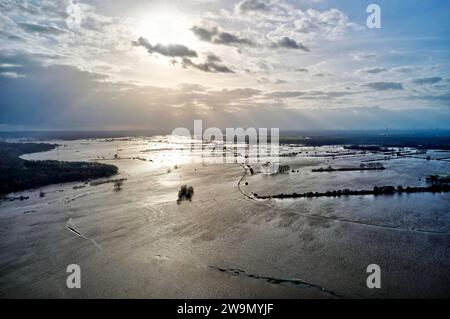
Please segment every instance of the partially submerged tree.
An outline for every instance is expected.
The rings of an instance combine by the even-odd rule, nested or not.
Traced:
[[[187,200],[191,201],[194,194],[194,190],[192,186],[182,185],[178,193],[178,198],[177,202],[179,205],[182,200]]]
[[[187,191],[185,196],[186,198],[187,199],[191,201],[192,199],[193,193],[194,195],[194,190],[192,186],[188,186]]]
[[[114,190],[116,191],[120,191],[122,189],[123,181],[124,180],[118,179],[120,180],[116,180],[114,183]]]

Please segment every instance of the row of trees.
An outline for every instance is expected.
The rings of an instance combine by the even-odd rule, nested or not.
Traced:
[[[349,190],[351,189],[336,190],[324,192],[310,192],[298,194],[299,193],[285,194],[281,193],[276,195],[260,196],[255,193],[253,194],[255,198],[261,199],[280,198],[278,199],[291,198],[301,198],[324,197],[335,197],[357,195],[387,195],[407,193],[417,193],[430,192],[434,193],[445,192],[450,192],[450,184],[435,184],[426,187],[400,186],[395,187],[393,186],[382,186],[380,187],[376,186],[371,190]]]

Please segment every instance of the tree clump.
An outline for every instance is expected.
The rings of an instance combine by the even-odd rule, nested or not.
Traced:
[[[179,204],[182,202],[180,201],[187,200],[192,201],[192,198],[194,194],[194,190],[192,186],[182,185],[178,193],[178,198],[177,203]]]

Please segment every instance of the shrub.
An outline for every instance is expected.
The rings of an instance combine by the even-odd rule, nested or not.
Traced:
[[[178,204],[183,200],[187,200],[191,201],[194,194],[194,190],[192,186],[182,185],[178,193],[178,198],[177,202]]]

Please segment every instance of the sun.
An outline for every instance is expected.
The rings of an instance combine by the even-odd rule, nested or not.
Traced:
[[[186,17],[177,13],[162,11],[146,15],[139,19],[136,30],[137,35],[146,38],[151,44],[155,44],[159,43],[164,44],[182,44],[188,46],[192,45],[196,41],[195,37],[190,30],[192,24],[187,17]]]

